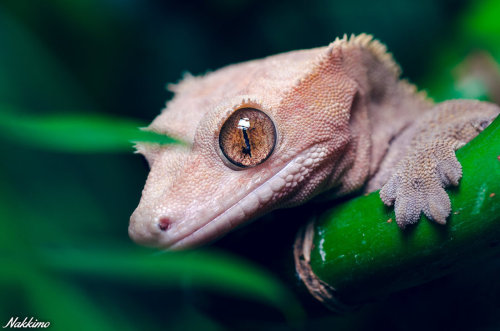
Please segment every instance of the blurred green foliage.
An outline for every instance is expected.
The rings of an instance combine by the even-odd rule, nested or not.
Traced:
[[[173,138],[150,131],[139,129],[146,126],[135,121],[122,118],[88,114],[80,114],[41,116],[36,117],[27,115],[21,115],[4,109],[0,116],[0,124],[1,134],[5,140],[12,140],[18,143],[24,143],[38,148],[58,150],[68,152],[88,153],[103,152],[129,152],[132,142],[144,142],[160,144],[182,143]]]
[[[178,81],[184,71],[200,74],[227,64],[290,50],[325,45],[344,33],[370,32],[386,44],[403,68],[404,74],[438,100],[454,97],[488,98],[490,91],[478,84],[457,84],[456,68],[473,50],[485,50],[498,61],[500,57],[500,7],[497,1],[383,1],[278,1],[265,2],[216,0],[183,2],[152,0],[21,1],[5,0],[0,3],[0,225],[0,324],[5,325],[11,316],[30,316],[49,321],[55,330],[173,329],[286,328],[301,322],[302,310],[295,297],[302,295],[294,278],[290,246],[296,230],[313,207],[275,213],[217,243],[218,249],[179,254],[162,254],[137,247],[127,237],[128,217],[136,206],[148,171],[140,157],[133,155],[129,140],[158,138],[137,136],[136,126],[142,126],[156,115],[171,96],[165,89],[166,83]],[[477,309],[472,311],[468,305],[461,308],[484,325],[498,327],[498,321],[491,317],[499,301],[491,295],[478,303],[476,293],[500,293],[485,270],[482,283],[489,291],[463,288],[470,278],[455,279],[448,288],[432,296],[435,284],[410,294],[415,298],[410,302],[399,296],[347,316],[329,316],[318,306],[302,298],[310,317],[305,322],[307,327],[361,329],[382,323],[386,329],[417,329],[423,325],[453,325],[446,318],[450,311],[419,315],[419,322],[414,322],[421,306],[439,309],[440,297],[462,288],[463,302],[472,302]],[[463,321],[454,314],[457,326],[477,326]],[[500,270],[493,263],[489,275]],[[399,313],[388,315],[387,306]]]

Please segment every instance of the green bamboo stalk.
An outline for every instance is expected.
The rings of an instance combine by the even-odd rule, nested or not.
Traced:
[[[423,215],[418,225],[402,231],[397,226],[393,209],[383,205],[377,192],[350,200],[334,207],[310,222],[306,229],[299,234],[295,246],[295,258],[297,271],[312,295],[334,310],[340,311],[348,309],[353,305],[377,298],[399,290],[421,284],[457,270],[465,265],[500,254],[500,120],[500,116],[486,130],[456,153],[463,168],[463,175],[458,188],[448,189],[453,210],[445,226],[430,221]]]

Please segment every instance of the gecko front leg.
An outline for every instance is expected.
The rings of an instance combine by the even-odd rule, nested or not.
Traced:
[[[389,206],[394,205],[397,224],[403,228],[418,221],[422,212],[430,219],[440,224],[445,224],[451,210],[450,200],[444,188],[450,185],[458,185],[462,172],[461,166],[455,155],[455,151],[464,145],[490,124],[499,113],[500,108],[492,104],[469,100],[454,100],[439,104],[423,116],[412,129],[415,133],[406,155],[397,165],[394,173],[380,191],[380,196],[383,202]]]

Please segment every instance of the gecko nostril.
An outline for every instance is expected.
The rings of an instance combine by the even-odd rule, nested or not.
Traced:
[[[168,218],[164,217],[162,217],[158,222],[158,226],[161,231],[166,231],[170,228],[171,224],[171,222]]]

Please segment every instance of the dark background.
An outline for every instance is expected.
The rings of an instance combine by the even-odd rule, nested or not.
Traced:
[[[36,147],[36,143],[21,143],[5,132],[0,132],[0,324],[5,325],[12,316],[32,316],[51,323],[54,329],[225,329],[286,329],[291,326],[283,316],[284,302],[274,303],[263,295],[251,295],[236,285],[224,285],[224,277],[232,277],[229,270],[218,266],[228,255],[236,263],[249,263],[259,270],[265,270],[302,303],[307,315],[305,322],[308,328],[409,330],[432,329],[500,329],[497,317],[500,312],[498,277],[500,265],[494,260],[422,286],[395,294],[343,316],[334,316],[308,298],[296,279],[291,258],[291,247],[297,227],[308,219],[308,207],[278,212],[228,236],[206,251],[215,262],[196,257],[202,274],[215,268],[223,274],[219,280],[191,280],[193,271],[176,276],[176,268],[184,268],[166,256],[159,256],[173,269],[162,273],[146,265],[134,255],[155,256],[159,253],[136,247],[127,236],[128,219],[138,202],[148,169],[144,161],[129,148],[126,152],[80,153]],[[248,1],[213,0],[209,1],[69,0],[26,1],[4,0],[0,2],[0,112],[13,113],[22,121],[25,116],[54,116],[98,114],[133,119],[145,125],[158,114],[171,95],[165,88],[167,83],[178,81],[185,71],[198,75],[225,65],[296,49],[324,46],[343,34],[367,32],[384,42],[403,68],[403,75],[438,100],[456,97],[488,98],[488,92],[480,82],[464,83],[462,69],[464,59],[473,52],[483,50],[500,60],[500,6],[497,1],[396,1]],[[251,277],[240,268],[235,278]]]

